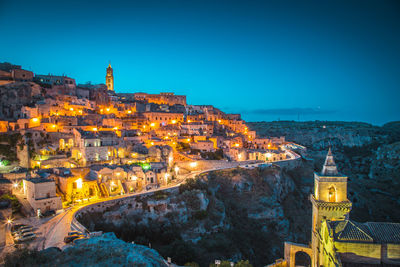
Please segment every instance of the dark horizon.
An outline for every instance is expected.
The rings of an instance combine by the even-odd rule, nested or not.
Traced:
[[[400,25],[400,3],[396,1],[347,1],[329,2],[313,1],[309,2],[253,1],[155,1],[148,1],[78,1],[58,2],[0,1],[0,21],[3,25],[3,36],[7,36],[0,45],[3,52],[0,60],[17,64],[38,74],[65,74],[76,79],[77,83],[104,83],[105,70],[110,60],[114,70],[116,92],[142,92],[155,93],[166,91],[187,95],[189,104],[211,104],[227,112],[238,113],[247,121],[294,120],[319,120],[360,121],[381,125],[387,122],[399,120],[400,108],[397,102],[400,97],[400,35],[396,34]]]

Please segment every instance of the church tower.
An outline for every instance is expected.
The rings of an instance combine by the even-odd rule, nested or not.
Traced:
[[[320,267],[320,253],[323,253],[321,244],[322,240],[320,230],[322,221],[327,220],[340,220],[347,219],[352,206],[352,204],[347,198],[347,177],[339,173],[332,154],[331,149],[329,149],[321,173],[314,173],[314,194],[309,197],[312,203],[312,246],[312,266],[316,267]]]
[[[109,65],[106,70],[106,85],[108,90],[114,91],[114,83],[113,70],[110,63],[109,64]]]

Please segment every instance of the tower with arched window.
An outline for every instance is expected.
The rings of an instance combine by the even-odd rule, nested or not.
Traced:
[[[320,266],[320,259],[322,256],[323,250],[321,244],[322,240],[320,231],[322,222],[326,220],[334,221],[347,219],[351,209],[352,203],[347,198],[347,177],[339,173],[330,148],[329,148],[321,173],[314,173],[314,194],[310,196],[313,208],[312,229],[312,266]]]
[[[108,90],[114,91],[114,83],[113,70],[110,63],[109,64],[106,70],[106,85]]]

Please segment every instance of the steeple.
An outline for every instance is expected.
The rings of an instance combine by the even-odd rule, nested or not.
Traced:
[[[321,243],[321,237],[324,233],[321,233],[321,226],[323,221],[328,220],[332,221],[349,219],[347,218],[353,204],[347,199],[347,177],[339,173],[332,154],[331,148],[329,148],[321,173],[314,173],[314,193],[310,198],[313,208],[312,237],[312,241],[311,245],[312,251],[312,262],[311,266],[322,266],[320,260],[323,252],[322,248],[325,246]]]
[[[329,150],[325,160],[321,174],[324,176],[335,176],[339,174],[333,156],[331,149],[330,147]]]
[[[109,62],[109,64],[106,70],[106,85],[108,90],[113,91],[114,91],[114,83],[113,70],[111,66],[111,62]]]

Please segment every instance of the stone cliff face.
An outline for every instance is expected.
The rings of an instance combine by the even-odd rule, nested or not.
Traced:
[[[139,198],[117,203],[113,206],[106,208],[104,212],[99,210],[82,213],[78,219],[91,230],[113,231],[121,239],[146,245],[150,243],[165,257],[172,257],[173,261],[179,264],[194,261],[206,266],[217,258],[235,260],[248,259],[256,266],[260,266],[269,262],[280,255],[283,241],[290,237],[293,241],[304,242],[309,232],[305,231],[299,235],[290,233],[291,228],[296,229],[297,224],[308,224],[308,220],[297,221],[292,215],[304,209],[304,199],[298,194],[297,204],[290,205],[288,199],[295,197],[290,195],[295,191],[301,191],[293,180],[292,174],[277,167],[270,168],[249,170],[235,169],[214,172],[204,175],[181,186],[179,192],[169,194],[163,193],[157,193],[152,196]],[[303,210],[303,215],[309,212]],[[303,216],[308,219],[308,215]]]

